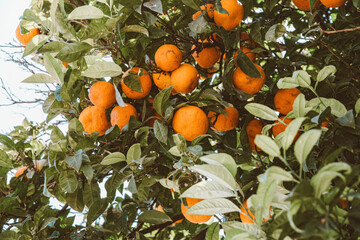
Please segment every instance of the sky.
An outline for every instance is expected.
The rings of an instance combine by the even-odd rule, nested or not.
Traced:
[[[6,98],[4,90],[0,88],[0,133],[5,134],[11,131],[13,127],[21,124],[25,117],[30,121],[41,122],[46,119],[46,115],[43,113],[40,105],[35,106],[34,104],[30,105],[28,104],[5,106],[2,105],[10,103]],[[4,53],[0,52],[0,78],[2,79],[9,90],[22,100],[26,100],[30,101],[38,97],[33,90],[28,90],[36,88],[37,86],[30,84],[21,83],[22,80],[31,75],[31,73],[25,71],[18,67],[18,65],[12,62],[8,62],[4,61]],[[19,19],[23,12],[30,4],[31,0],[15,0],[11,1],[7,0],[0,0],[0,18],[2,29],[0,36],[0,47],[10,42],[14,44],[16,43],[15,31],[17,26],[19,23]],[[11,49],[1,48],[3,50],[8,51]]]

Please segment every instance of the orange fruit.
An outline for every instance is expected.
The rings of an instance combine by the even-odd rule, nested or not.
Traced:
[[[195,20],[197,19],[202,12],[206,12],[209,17],[209,18],[213,18],[214,16],[214,5],[212,4],[207,4],[200,6],[200,8],[201,10],[196,12],[196,13],[192,15],[192,19]]]
[[[310,0],[293,0],[293,4],[299,9],[305,11],[309,11],[310,9]],[[320,1],[318,0],[315,4],[313,8],[313,9],[315,8],[319,5]],[[334,1],[332,0],[331,0],[329,1]]]
[[[197,69],[193,66],[189,64],[185,63],[178,68],[174,71],[172,72],[171,77],[171,83],[174,87],[174,91],[178,93],[182,93],[184,94],[189,93],[195,89],[198,83],[199,77],[199,75]]]
[[[262,77],[260,78],[253,78],[247,75],[238,67],[233,74],[233,81],[236,88],[246,93],[250,94],[254,94],[260,91],[263,86],[265,82],[265,74],[263,70],[259,65],[255,64],[256,67],[260,73]]]
[[[161,90],[166,88],[170,86],[171,86],[171,73],[169,72],[161,72],[159,73],[153,73],[152,77],[153,77],[154,84]]]
[[[233,129],[237,126],[239,119],[239,114],[237,109],[233,107],[230,106],[224,109],[226,110],[227,116],[223,114],[219,114],[215,112],[211,111],[208,114],[209,119],[210,117],[210,121],[213,125],[212,129],[217,131],[220,132],[228,131]]]
[[[254,142],[256,135],[261,134],[263,126],[262,122],[260,120],[256,119],[252,119],[248,124],[246,127],[247,136],[248,136],[249,145],[251,146],[253,151],[255,151],[255,144]],[[258,147],[257,146],[257,150],[261,151],[262,150]]]
[[[18,177],[22,175],[28,168],[27,166],[23,166],[19,168],[18,168],[15,174],[15,177]],[[28,178],[26,175],[25,177],[28,179]]]
[[[159,205],[155,208],[155,210],[165,213],[165,212],[162,207],[163,206]],[[184,220],[183,219],[179,219],[181,220],[178,220],[172,223],[172,225],[174,225],[178,223],[180,223]]]
[[[90,101],[96,106],[101,107],[106,109],[112,106],[116,101],[115,90],[114,86],[110,83],[105,81],[100,81],[95,83],[90,87],[89,94]]]
[[[203,76],[205,75],[200,75],[200,79],[203,79],[201,80],[208,78],[210,78],[219,70],[214,67],[211,68],[207,69],[207,75]]]
[[[218,61],[220,58],[220,51],[218,47],[204,47],[200,52],[194,51],[192,55],[195,60],[196,60],[197,64],[203,68],[210,68],[214,66]],[[192,50],[197,46],[193,45],[192,48]],[[204,42],[209,42],[205,40]]]
[[[164,71],[173,71],[179,67],[182,61],[182,54],[178,47],[174,45],[169,44],[165,44],[160,47],[157,50],[154,57],[155,58],[155,62],[157,66],[158,67]]]
[[[19,42],[23,44],[23,46],[26,46],[31,39],[35,36],[41,33],[39,28],[35,28],[31,29],[28,33],[23,34],[22,35],[20,31],[20,27],[19,25],[16,29],[16,37],[19,41]]]
[[[346,1],[347,0],[320,0],[322,4],[326,6],[327,7],[335,8],[338,7],[342,6]]]
[[[243,6],[242,5],[239,1],[235,0],[221,0],[221,6],[228,11],[228,15],[227,13],[219,13],[219,12],[215,10],[214,13],[214,20],[215,22],[218,26],[222,26],[225,30],[231,30],[238,26],[241,22],[243,18],[244,12]]]
[[[85,132],[91,133],[95,132],[99,132],[99,136],[101,136],[105,134],[106,130],[110,127],[110,123],[108,122],[104,108],[96,106],[87,106],[81,113],[79,117],[79,120],[82,124],[84,128]]]
[[[134,116],[136,120],[137,118],[138,120],[137,112],[135,108],[135,107],[130,104],[126,104],[126,106],[124,107],[118,106],[114,107],[110,114],[111,116],[111,126],[118,125],[119,129],[121,130],[129,121],[131,116]]]
[[[160,117],[162,116],[156,112],[155,111],[154,115],[150,116],[152,117],[147,123],[148,126],[153,127],[156,120],[161,121],[162,121]]]
[[[200,215],[186,214],[187,210],[188,211],[188,207],[190,207],[204,200],[202,199],[190,198],[186,198],[187,206],[188,206],[187,208],[182,202],[181,205],[181,210],[185,218],[189,221],[193,223],[204,223],[210,220],[212,216],[213,215]]]
[[[239,49],[242,51],[249,57],[252,62],[255,62],[256,58],[256,53],[251,52],[251,49],[248,48],[244,46],[243,46]],[[236,59],[237,59],[238,54],[238,50],[234,53],[233,58]]]
[[[62,65],[67,68],[68,68],[68,62],[62,62]]]
[[[251,212],[249,208],[248,210],[247,201],[246,199],[243,203],[243,205],[240,210],[242,211],[240,212],[244,212],[239,214],[241,215],[240,216],[241,222],[246,223],[253,223],[255,222],[251,219],[253,218],[256,222],[256,219],[252,213]],[[245,209],[247,209],[248,213],[252,218],[251,218],[248,216],[244,214],[242,214],[247,212],[246,211]],[[270,215],[271,206],[269,209],[269,218],[271,218],[271,213]],[[264,219],[264,222],[267,222],[268,220],[269,219]]]
[[[187,105],[178,109],[175,113],[172,121],[172,125],[175,132],[182,134],[187,141],[191,141],[197,137],[204,134],[208,131],[209,125],[207,116],[203,110],[196,106]]]
[[[280,117],[280,118],[286,125],[277,120],[273,126],[272,129],[273,134],[275,137],[282,132],[284,132],[289,124],[294,120],[287,118],[285,118],[285,116]],[[298,130],[298,132],[293,141],[294,141],[300,136],[300,132]]]
[[[251,39],[250,35],[246,32],[241,32],[240,35],[241,42],[242,40],[245,44],[246,42],[245,46],[248,45],[250,46],[248,47],[253,47],[253,48],[257,47],[258,44],[254,41]]]
[[[294,88],[290,88],[292,89],[282,89],[278,90],[274,97],[274,103],[276,110],[280,112],[281,114],[286,115],[291,111],[293,110],[293,104],[297,96],[301,93],[298,89]]]
[[[132,99],[141,99],[148,95],[151,89],[152,83],[152,81],[149,75],[145,69],[141,69],[143,73],[143,75],[139,77],[142,89],[142,92],[140,92],[133,90],[127,86],[124,82],[124,78],[130,74],[130,72],[133,72],[139,75],[140,69],[139,67],[134,67],[134,68],[127,70],[123,76],[123,78],[121,82],[121,86],[122,90],[126,96]]]
[[[346,209],[348,204],[347,200],[343,199],[340,199],[339,201],[342,208],[345,209]]]

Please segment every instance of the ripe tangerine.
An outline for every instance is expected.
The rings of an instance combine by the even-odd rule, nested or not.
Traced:
[[[87,106],[81,113],[79,117],[79,120],[82,124],[84,128],[85,132],[91,133],[95,132],[99,132],[99,136],[101,136],[105,134],[106,130],[110,127],[110,123],[108,121],[106,116],[105,109],[97,106]]]
[[[233,81],[236,88],[246,93],[250,94],[254,94],[260,91],[263,86],[265,82],[265,74],[263,70],[259,65],[255,64],[256,67],[260,73],[261,77],[262,78],[253,78],[247,75],[238,67],[233,74]]]
[[[221,6],[229,13],[219,13],[216,9],[214,12],[214,20],[215,22],[218,26],[222,26],[225,30],[231,30],[238,26],[241,22],[243,18],[244,12],[244,10],[242,4],[236,0],[221,0]]]
[[[158,67],[164,71],[173,71],[179,67],[182,61],[182,54],[178,47],[174,45],[170,44],[165,44],[160,47],[157,50],[154,57],[155,58],[155,62],[157,66]]]
[[[118,125],[119,129],[121,130],[129,121],[131,116],[134,116],[136,120],[137,118],[138,120],[137,112],[135,107],[128,103],[127,103],[125,107],[118,106],[114,107],[110,114],[111,116],[111,126]]]
[[[171,77],[171,82],[170,84],[174,86],[173,90],[177,93],[182,93],[184,94],[189,93],[195,89],[198,83],[199,77],[199,75],[197,69],[193,66],[189,64],[185,63],[179,67],[179,68],[172,72]]]
[[[106,109],[112,106],[116,101],[115,90],[114,86],[110,83],[105,81],[100,81],[95,83],[90,87],[89,94],[90,101],[96,106],[98,106]]]
[[[212,129],[216,131],[221,132],[228,131],[234,129],[238,125],[239,117],[239,113],[237,109],[231,106],[228,107],[224,109],[226,110],[227,116],[223,114],[219,114],[215,112],[211,111],[208,114],[209,119],[210,117],[210,121],[213,125]]]
[[[296,98],[301,92],[296,88],[292,88],[288,89],[282,89],[278,90],[274,97],[274,103],[276,110],[280,112],[281,114],[286,115],[293,110],[293,104]]]

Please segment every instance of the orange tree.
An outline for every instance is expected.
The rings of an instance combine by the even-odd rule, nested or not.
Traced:
[[[37,54],[34,60],[43,65],[49,74],[37,73],[25,79],[24,83],[54,84],[57,90],[50,92],[42,107],[48,118],[42,125],[35,125],[26,121],[7,135],[1,135],[0,182],[0,238],[9,239],[285,239],[358,239],[360,228],[360,195],[359,191],[360,159],[360,44],[360,0],[337,1],[335,8],[326,7],[333,1],[245,0],[168,0],[34,0],[22,17],[17,35],[25,34],[32,29],[38,29],[25,46],[23,55]],[[63,131],[51,121],[58,116],[66,118],[67,130]],[[60,207],[49,202],[53,199],[60,201]],[[74,211],[82,218],[75,221]],[[14,178],[15,169],[21,169]]]

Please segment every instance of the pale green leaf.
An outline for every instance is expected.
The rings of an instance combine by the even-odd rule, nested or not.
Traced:
[[[126,161],[126,158],[124,154],[120,152],[115,152],[113,153],[112,153],[106,156],[101,162],[102,165],[111,165],[119,162]]]
[[[313,129],[302,134],[296,142],[295,145],[294,149],[295,155],[297,159],[301,166],[303,165],[312,149],[318,141],[321,135],[321,130],[317,130]]]
[[[290,122],[291,123],[287,126],[285,132],[284,130],[284,135],[282,139],[282,145],[285,150],[287,150],[292,144],[296,135],[298,134],[299,129],[306,118],[302,117],[299,117]]]
[[[46,35],[39,34],[39,35],[34,36],[28,43],[25,48],[23,55],[23,57],[25,57],[39,49],[39,48],[45,44],[50,37]]]
[[[57,83],[62,83],[64,79],[64,74],[62,70],[62,66],[63,68],[61,61],[60,61],[56,59],[51,55],[49,54],[45,54],[44,57],[44,65],[48,73],[55,79]]]
[[[93,6],[89,6],[87,5],[85,6],[81,6],[76,8],[68,15],[68,19],[71,20],[80,19],[78,20],[85,19],[98,19],[104,17],[104,13],[98,8]]]
[[[200,157],[201,160],[209,164],[214,164],[218,163],[224,166],[230,171],[234,178],[236,176],[237,170],[237,165],[235,161],[231,155],[224,153],[214,153],[216,154],[211,154]]]
[[[347,110],[345,106],[339,101],[335,99],[331,98],[326,98],[320,97],[322,98],[315,98],[311,99],[308,103],[308,105],[312,107],[317,108],[321,111],[325,110],[328,107],[332,108],[331,109],[331,114],[335,115],[336,117],[340,117],[344,116],[347,112]]]
[[[295,181],[295,180],[291,174],[292,173],[288,172],[282,168],[277,166],[272,166],[266,170],[264,174],[259,177],[259,181],[261,182],[272,181],[270,180],[284,181]]]
[[[123,72],[120,66],[112,62],[100,61],[96,61],[94,65],[89,66],[82,74],[82,76],[88,77],[91,78],[98,78],[111,77],[115,77],[121,75]]]
[[[22,83],[36,83],[34,84],[43,83],[57,83],[57,80],[55,79],[51,76],[46,74],[40,73],[36,73],[27,78],[22,81]]]
[[[307,107],[306,106],[307,100],[306,102],[305,95],[301,93],[295,98],[297,99],[294,100],[292,113],[296,116],[294,117],[303,117],[312,109]]]
[[[201,215],[211,215],[228,213],[233,212],[240,212],[240,211],[239,207],[229,200],[224,198],[218,198],[214,199],[207,199],[200,202],[191,207],[190,208],[187,213],[188,214]]]
[[[188,197],[193,198],[203,199],[220,198],[234,197],[237,195],[232,190],[222,184],[215,181],[203,181],[194,185],[189,188],[184,192],[181,195],[182,198]]]
[[[295,81],[292,77],[284,77],[286,78],[281,78],[277,83],[278,88],[281,89],[286,89],[295,88],[299,86],[300,85],[296,82]]]
[[[219,223],[215,222],[211,224],[208,228],[207,233],[206,231],[206,236],[205,240],[219,240],[219,235],[220,227]]]
[[[231,230],[232,229],[238,229],[250,234],[258,239],[260,239],[266,237],[266,233],[263,231],[259,225],[251,223],[244,223],[236,221],[227,221],[221,223],[222,228],[227,232]]]
[[[128,25],[124,27],[119,31],[122,32],[131,32],[140,33],[146,35],[148,37],[149,37],[149,33],[147,29],[144,27],[137,25]]]
[[[137,144],[133,144],[129,149],[127,153],[126,159],[127,157],[127,162],[129,163],[133,161],[137,160],[141,158],[141,148],[140,143],[135,143]]]
[[[328,76],[333,75],[336,73],[336,67],[332,65],[328,65],[330,66],[325,66],[324,68],[320,70],[317,76],[317,82],[320,82],[326,79]]]
[[[311,80],[310,76],[306,71],[302,70],[298,70],[293,73],[293,78],[298,85],[302,87],[309,88],[311,85]]]
[[[357,117],[360,112],[360,97],[356,102],[354,109],[355,107],[356,117]]]
[[[78,186],[78,182],[79,182],[73,170],[66,170],[68,171],[63,171],[60,173],[59,180],[60,186],[62,189],[64,191],[68,193],[72,193],[76,190]]]
[[[264,120],[275,121],[279,118],[278,117],[275,111],[272,109],[264,105],[256,103],[250,103],[246,105],[245,108],[248,112],[257,117],[264,119]]]
[[[266,33],[265,36],[265,40],[267,41],[271,41],[276,42],[277,39],[281,37],[286,33],[286,29],[283,25],[278,23],[279,24],[272,25]]]
[[[226,167],[215,165],[211,165],[207,164],[205,165],[196,165],[190,168],[192,170],[199,173],[204,176],[205,176],[223,185],[223,186],[235,191],[237,188],[237,184],[234,178],[230,172],[230,171],[225,168]]]
[[[280,149],[279,147],[272,138],[269,137],[264,135],[256,135],[255,140],[255,144],[260,148],[266,153],[274,157],[280,156]]]

